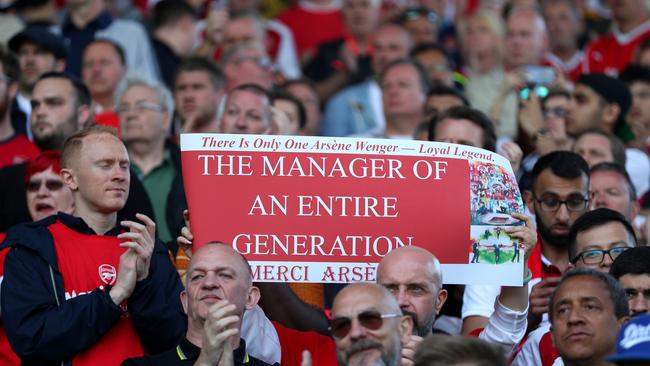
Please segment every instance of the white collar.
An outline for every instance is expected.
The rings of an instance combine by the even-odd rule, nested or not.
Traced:
[[[612,26],[612,33],[615,38],[620,45],[624,45],[629,43],[642,34],[650,30],[650,18],[643,23],[626,33],[621,33],[621,32],[615,22]]]

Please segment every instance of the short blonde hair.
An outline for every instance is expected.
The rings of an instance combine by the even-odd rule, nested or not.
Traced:
[[[83,129],[70,136],[65,140],[61,154],[61,163],[60,161],[61,168],[70,168],[72,163],[78,156],[81,150],[84,139],[88,136],[106,134],[111,135],[119,139],[115,128],[101,125],[94,125]]]

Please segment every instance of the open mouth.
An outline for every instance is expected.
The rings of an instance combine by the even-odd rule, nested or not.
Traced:
[[[46,203],[37,203],[35,206],[35,208],[37,212],[52,211],[54,210],[54,206],[51,205]]]

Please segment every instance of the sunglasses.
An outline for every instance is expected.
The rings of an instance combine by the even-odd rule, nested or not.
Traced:
[[[383,326],[383,319],[390,318],[402,317],[404,315],[392,313],[388,314],[381,314],[379,311],[369,310],[360,313],[357,315],[357,319],[360,325],[369,330],[377,330]],[[333,337],[340,339],[345,338],[349,333],[352,327],[352,319],[349,317],[338,317],[331,320],[329,329]]]
[[[55,191],[60,190],[63,186],[63,182],[59,180],[35,180],[27,182],[26,188],[28,192],[38,192],[44,183],[47,189],[51,191]]]

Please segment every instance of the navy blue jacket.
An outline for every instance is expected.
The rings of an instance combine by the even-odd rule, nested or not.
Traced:
[[[102,336],[109,331],[122,315],[121,309],[113,303],[109,295],[110,286],[104,290],[96,289],[90,293],[65,301],[63,278],[58,270],[56,253],[48,226],[58,221],[83,234],[96,234],[82,219],[60,213],[37,222],[17,225],[10,229],[2,247],[12,246],[5,263],[1,294],[2,318],[11,346],[22,359],[22,365],[59,365],[63,362],[69,365],[72,358],[82,350],[100,341]],[[153,354],[162,352],[176,345],[184,338],[187,320],[180,302],[180,296],[183,286],[164,246],[160,241],[156,241],[152,257],[149,277],[137,283],[134,292],[128,300],[129,313],[146,352]],[[122,228],[116,227],[105,235],[117,235]],[[79,243],[79,249],[83,250],[83,243]],[[54,294],[58,296],[59,306]]]

